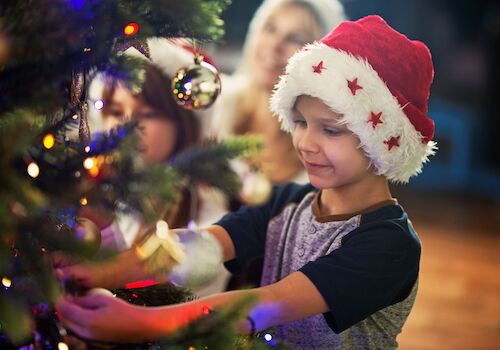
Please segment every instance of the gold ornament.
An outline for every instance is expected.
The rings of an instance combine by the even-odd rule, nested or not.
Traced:
[[[144,261],[145,268],[154,275],[158,280],[165,280],[167,275],[169,274],[173,267],[184,259],[185,255],[177,236],[169,231],[168,225],[165,221],[161,220],[156,223],[156,232],[150,236],[148,238],[143,244],[136,246],[136,253],[139,258]]]
[[[268,199],[271,193],[272,189],[272,185],[269,179],[261,172],[249,172],[244,175],[242,179],[242,187],[240,191],[240,196],[243,201],[247,204],[255,205],[259,205],[265,203]]]
[[[178,104],[188,109],[205,109],[211,106],[217,98],[221,89],[221,81],[217,69],[208,63],[203,61],[203,56],[197,54],[194,63],[179,69],[173,78],[171,87],[174,98]]]

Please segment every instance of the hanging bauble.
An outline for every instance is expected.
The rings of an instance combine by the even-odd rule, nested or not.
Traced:
[[[256,205],[262,204],[267,201],[271,193],[272,189],[272,185],[270,181],[264,173],[260,172],[248,172],[242,176],[242,186],[239,194],[242,200],[245,204]]]
[[[216,276],[222,264],[222,249],[215,237],[206,231],[188,228],[178,233],[178,236],[186,256],[180,263],[173,268],[169,276],[169,281],[176,285],[192,289],[196,289],[210,283]]]
[[[203,56],[197,55],[194,63],[179,69],[173,78],[171,87],[174,98],[178,104],[188,109],[205,109],[211,106],[217,98],[221,89],[221,82],[219,74],[215,67],[203,61]]]
[[[81,242],[87,254],[94,255],[99,250],[101,243],[101,233],[99,229],[94,222],[86,218],[78,217],[77,219],[78,225],[75,230],[75,234],[77,239]]]

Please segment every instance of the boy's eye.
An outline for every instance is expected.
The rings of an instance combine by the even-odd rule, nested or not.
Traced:
[[[295,119],[294,118],[293,123],[295,126],[296,127],[307,127],[307,124],[305,120],[301,119]]]
[[[341,134],[342,134],[342,132],[338,130],[327,128],[325,128],[323,129],[326,134],[330,136],[337,136]]]

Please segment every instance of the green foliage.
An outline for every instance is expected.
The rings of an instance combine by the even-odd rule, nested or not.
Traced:
[[[2,310],[2,314],[0,320],[0,332],[8,333],[13,342],[19,343],[28,339],[30,330],[30,315],[28,310],[22,305],[17,304],[7,299],[3,295],[0,298],[0,310]]]
[[[255,137],[248,136],[229,139],[219,142],[209,142],[201,146],[192,148],[178,155],[171,165],[184,175],[190,175],[185,178],[192,183],[204,183],[217,188],[229,195],[233,194],[241,185],[238,177],[231,169],[228,160],[240,156],[246,156],[261,149],[261,143],[259,139]]]
[[[85,81],[97,70],[103,70],[133,85],[141,85],[143,76],[142,63],[120,54],[119,49],[131,39],[125,36],[123,30],[127,23],[138,23],[139,31],[131,38],[138,41],[153,36],[180,36],[208,40],[218,39],[223,33],[220,12],[229,4],[229,0],[124,0],[118,1],[96,0],[3,0],[0,4],[0,169],[0,274],[0,278],[7,278],[13,282],[10,288],[0,288],[0,333],[7,333],[12,341],[21,341],[30,336],[31,306],[43,302],[49,309],[61,292],[61,287],[55,277],[47,252],[57,250],[89,256],[92,252],[75,234],[76,220],[83,199],[94,205],[116,210],[118,202],[145,214],[146,219],[155,220],[159,215],[156,203],[172,203],[182,187],[203,182],[229,193],[237,189],[238,179],[229,166],[229,160],[245,152],[258,149],[258,142],[253,139],[235,139],[220,144],[212,143],[185,152],[170,164],[145,168],[139,163],[135,150],[134,125],[130,124],[90,141],[72,137],[82,130],[81,117],[85,110]],[[155,348],[185,349],[189,346],[216,349],[256,349],[262,347],[262,343],[235,337],[235,322],[245,314],[252,300],[246,300],[232,308],[221,310],[214,315],[195,321],[185,329],[157,344]],[[170,289],[170,293],[162,293],[166,305],[191,298],[183,291]],[[42,140],[47,133],[55,136],[54,147],[44,148]],[[28,176],[27,167],[32,162],[38,164],[39,174]],[[91,171],[83,165],[88,157],[97,164]],[[80,88],[70,88],[76,76],[82,77]]]
[[[193,320],[185,327],[177,332],[157,343],[149,349],[157,348],[161,349],[184,350],[192,347],[198,349],[245,350],[267,349],[260,339],[237,336],[236,327],[237,323],[245,318],[251,306],[255,303],[255,299],[253,295],[249,293],[247,297],[241,300],[237,303],[228,307],[213,311],[207,316]]]
[[[229,0],[128,0],[114,1],[92,0],[73,1],[69,0],[5,0],[0,5],[0,34],[8,39],[11,47],[11,55],[7,62],[0,70],[0,113],[20,107],[36,108],[51,111],[59,108],[67,103],[72,76],[73,72],[89,72],[95,68],[101,70],[112,69],[126,73],[127,67],[122,66],[115,49],[117,43],[130,39],[123,32],[124,27],[131,22],[139,24],[139,30],[132,39],[139,39],[153,36],[168,37],[191,37],[203,40],[215,40],[223,35],[223,23],[219,16],[222,10],[229,4]]]

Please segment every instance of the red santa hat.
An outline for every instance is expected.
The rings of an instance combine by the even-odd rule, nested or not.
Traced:
[[[292,128],[291,120],[295,103],[298,96],[307,95],[318,98],[336,112],[342,114],[342,121],[360,139],[360,146],[371,161],[377,174],[383,175],[393,182],[407,182],[411,176],[418,174],[430,155],[434,154],[437,144],[432,140],[434,132],[434,122],[427,116],[429,95],[434,73],[430,50],[421,42],[412,40],[390,27],[380,16],[369,16],[354,22],[348,21],[343,22],[318,42],[306,46],[289,60],[286,71],[276,86],[271,101],[271,109],[279,118],[284,130],[291,132]]]

